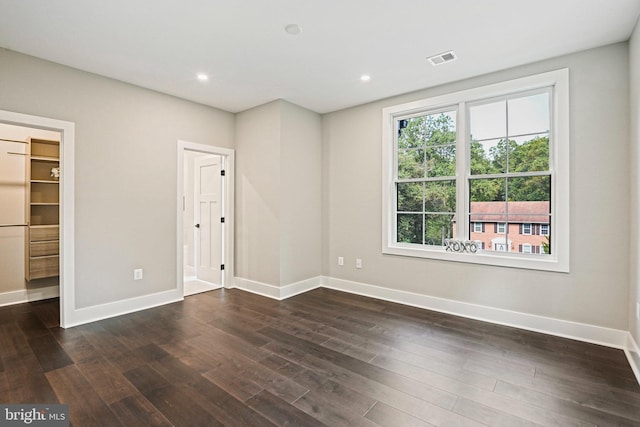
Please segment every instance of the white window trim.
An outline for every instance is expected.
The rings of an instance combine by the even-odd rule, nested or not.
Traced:
[[[523,223],[522,226],[522,234],[525,235],[532,235],[533,233],[533,224],[531,223]],[[527,233],[525,230],[525,226],[528,226],[529,229]]]
[[[569,202],[570,174],[569,69],[562,69],[536,75],[384,108],[382,112],[383,126],[382,153],[382,252],[388,254],[508,267],[569,273],[570,263],[570,207]],[[550,139],[553,143],[550,148],[550,171],[552,175],[552,202],[551,210],[554,214],[552,227],[550,227],[553,254],[533,257],[509,253],[497,253],[490,251],[483,251],[476,254],[447,252],[444,248],[430,246],[422,247],[415,245],[395,242],[395,191],[393,178],[396,159],[394,148],[395,118],[410,114],[458,105],[457,122],[459,135],[465,135],[467,123],[465,103],[542,88],[553,87]],[[466,218],[467,202],[463,194],[458,194],[458,218]],[[466,171],[466,156],[459,155],[457,179],[467,179],[461,171]],[[460,230],[461,235],[469,235],[469,222],[465,221]]]
[[[532,254],[534,253],[534,249],[533,245],[527,243],[523,243],[525,244],[522,244],[522,253],[528,254]],[[527,247],[529,252],[527,252],[525,251],[525,247],[526,249]]]
[[[473,231],[475,233],[482,233],[482,223],[480,222],[474,222]],[[476,227],[480,229],[478,231],[476,228]],[[477,227],[478,226],[480,227]]]
[[[497,222],[496,225],[496,234],[506,234],[507,228],[507,224],[503,222]]]

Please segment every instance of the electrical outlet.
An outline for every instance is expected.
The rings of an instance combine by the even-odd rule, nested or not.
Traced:
[[[356,267],[357,269],[361,269],[362,267],[362,260],[360,259],[356,259]]]
[[[142,280],[143,278],[143,270],[141,269],[134,269],[134,280]]]
[[[344,266],[344,257],[340,256],[337,261],[339,266]]]

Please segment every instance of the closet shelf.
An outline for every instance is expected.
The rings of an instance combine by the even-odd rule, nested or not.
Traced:
[[[59,204],[59,202],[54,202],[50,203],[44,202],[33,202],[29,204],[32,206],[58,206]]]
[[[33,183],[50,184],[59,184],[59,181],[53,180],[40,180],[36,179],[36,180],[33,179],[29,182]]]
[[[56,157],[38,156],[33,156],[32,154],[31,159],[32,160],[37,161],[54,162],[58,162],[61,160],[60,159]]]

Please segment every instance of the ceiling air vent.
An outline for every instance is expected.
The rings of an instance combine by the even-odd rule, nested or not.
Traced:
[[[454,52],[452,51],[448,51],[428,58],[432,65],[436,66],[441,64],[455,60],[457,58]]]

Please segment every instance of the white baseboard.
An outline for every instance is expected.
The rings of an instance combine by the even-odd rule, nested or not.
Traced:
[[[47,299],[59,297],[59,286],[55,285],[53,286],[43,287],[41,288],[29,289],[0,293],[0,306],[4,306]]]
[[[322,286],[324,280],[322,276],[318,276],[312,278],[301,281],[287,285],[281,287],[280,299],[285,299],[299,294],[304,293]]]
[[[68,328],[122,315],[147,309],[183,300],[184,296],[176,289],[157,293],[113,302],[74,310],[70,314],[65,325],[60,325],[64,328]]]
[[[627,331],[608,328],[529,314],[462,302],[435,297],[339,279],[323,277],[323,286],[328,288],[398,303],[493,323],[582,341],[626,350],[628,344]]]
[[[631,333],[627,333],[627,345],[625,349],[625,353],[633,371],[639,384],[640,384],[640,348],[634,339]]]
[[[234,277],[234,284],[233,288],[239,289],[274,299],[281,300],[303,293],[322,286],[323,280],[322,276],[318,276],[313,278],[308,279],[280,287],[264,283],[238,277]]]
[[[236,276],[234,279],[234,283],[233,288],[238,289],[263,296],[274,299],[279,299],[279,287],[272,285],[260,282],[254,281]]]

